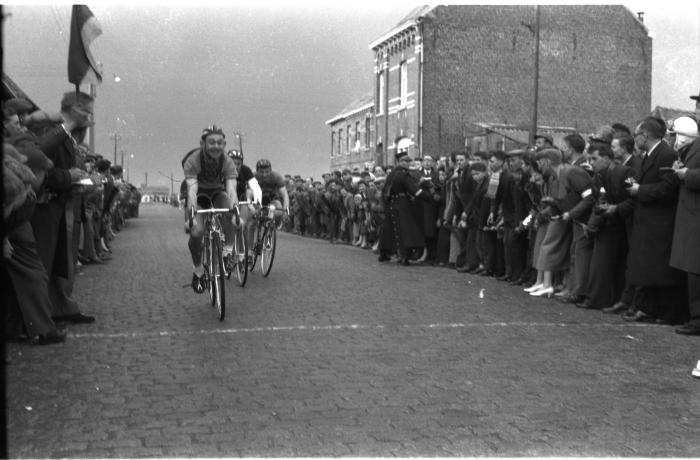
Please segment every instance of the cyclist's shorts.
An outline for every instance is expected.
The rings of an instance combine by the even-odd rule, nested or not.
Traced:
[[[208,208],[213,205],[216,207],[229,207],[229,202],[227,192],[223,189],[199,189],[197,196],[197,203],[198,207],[203,208]]]

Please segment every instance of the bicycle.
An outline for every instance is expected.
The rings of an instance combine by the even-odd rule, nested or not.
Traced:
[[[206,214],[203,250],[202,251],[202,265],[204,269],[204,274],[202,278],[209,293],[212,307],[216,307],[219,320],[223,321],[225,314],[225,286],[222,279],[226,276],[224,265],[223,248],[224,234],[221,219],[222,214],[232,212],[226,208],[210,208],[197,210],[196,214]]]
[[[268,276],[271,270],[274,259],[276,247],[276,239],[275,206],[273,205],[261,206],[259,220],[256,232],[253,260],[249,267],[251,273],[254,269],[259,256],[261,260],[260,265],[261,272],[264,277]]]
[[[240,212],[239,207],[235,207],[234,211],[236,227],[234,232],[233,249],[232,253],[230,257],[225,257],[225,262],[226,278],[230,279],[232,273],[235,273],[238,284],[242,287],[246,285],[249,264],[245,234],[245,230],[240,220]],[[238,206],[247,205],[253,203],[248,201],[238,202]]]

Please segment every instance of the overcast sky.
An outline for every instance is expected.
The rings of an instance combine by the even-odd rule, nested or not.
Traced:
[[[393,27],[414,5],[407,3],[366,2],[344,6],[305,3],[300,6],[250,2],[233,6],[129,6],[88,4],[104,29],[91,48],[96,59],[103,63],[104,81],[98,89],[96,108],[96,151],[112,160],[114,144],[109,135],[117,131],[121,137],[117,147],[129,160],[130,180],[138,185],[144,182],[147,171],[149,185],[170,185],[160,173],[182,178],[180,161],[185,152],[196,146],[202,128],[215,122],[224,128],[230,148],[237,142],[233,132],[243,132],[243,151],[249,164],[262,157],[272,160],[274,170],[284,173],[318,176],[329,168],[330,130],[325,123],[353,100],[372,91],[373,55],[367,44]],[[40,107],[56,111],[62,93],[70,89],[66,68],[70,18],[70,4],[34,6],[11,5],[5,7],[4,37],[5,71]],[[637,2],[626,2],[632,11],[645,11],[645,23],[654,37],[652,104],[691,110],[693,105],[688,95],[700,93],[700,8],[696,2]]]

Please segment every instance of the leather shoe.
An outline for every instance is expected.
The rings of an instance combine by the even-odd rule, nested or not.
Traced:
[[[629,315],[629,312],[622,315],[622,319],[629,322],[636,322],[652,324],[656,324],[656,319],[652,316],[645,313],[641,311],[637,311]]]
[[[91,316],[84,315],[81,313],[77,313],[75,314],[53,317],[54,322],[70,322],[74,324],[87,324],[95,322],[95,317]]]
[[[455,270],[459,273],[471,273],[479,267],[477,266],[463,266],[458,268]]]
[[[618,302],[613,305],[610,307],[604,308],[603,307],[602,312],[608,314],[616,314],[621,313],[625,311],[629,308],[629,306],[623,302]]]
[[[675,331],[677,334],[686,335],[695,335],[700,336],[700,325],[693,324],[687,323],[676,328]]]
[[[503,281],[510,282],[511,281],[508,275],[503,275],[495,278],[495,279],[499,281]]]
[[[378,259],[379,262],[385,262],[390,260],[390,257],[387,256],[382,254],[382,255],[379,256]]]
[[[30,344],[35,345],[44,345],[56,343],[60,343],[64,342],[66,338],[66,334],[64,331],[56,330],[51,332],[34,337],[30,340]]]
[[[581,295],[578,295],[572,294],[567,296],[559,298],[558,300],[563,303],[571,303],[575,304],[582,303],[585,301],[585,297]]]
[[[584,302],[579,302],[575,304],[577,308],[595,310],[599,310],[600,308],[593,306],[592,306],[587,302],[589,301],[582,301]]]
[[[478,274],[481,276],[490,277],[494,276],[494,273],[489,270],[485,270]]]

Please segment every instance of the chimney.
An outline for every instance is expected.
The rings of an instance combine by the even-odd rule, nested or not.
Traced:
[[[641,12],[637,12],[638,20],[643,23],[644,21],[644,13],[642,10]]]

